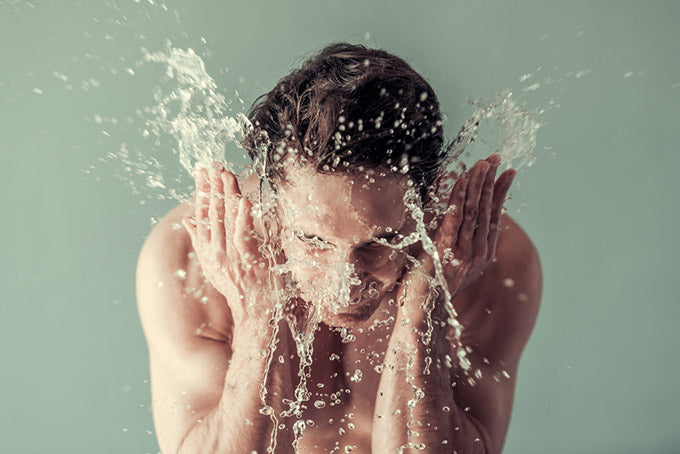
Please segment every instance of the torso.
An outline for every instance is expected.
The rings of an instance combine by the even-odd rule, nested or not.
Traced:
[[[375,396],[377,392],[380,376],[374,367],[381,363],[391,326],[384,324],[370,334],[355,332],[357,338],[353,342],[343,343],[338,332],[323,325],[316,335],[313,364],[307,386],[312,395],[304,413],[304,420],[313,421],[313,425],[308,424],[303,437],[299,443],[299,452],[345,452],[346,446],[356,446],[356,452],[370,452],[370,438]],[[186,305],[186,319],[196,331],[196,335],[229,343],[232,329],[230,312],[225,298],[202,278],[198,262],[191,254],[190,240],[185,231],[180,229],[188,246],[177,253],[185,254],[188,249],[190,257],[187,261],[185,285],[189,293],[193,293],[196,304]],[[498,269],[491,273],[485,273],[458,295],[454,305],[458,313],[458,320],[465,327],[471,327],[486,308],[476,297],[480,289],[492,284],[489,280],[505,273],[496,271],[503,269],[505,261],[501,254],[513,248],[505,246],[515,243],[518,236],[527,236],[516,222],[507,215],[503,215],[501,232],[498,240],[497,261],[491,265]],[[185,216],[193,214],[193,210],[187,203],[174,208],[162,221],[168,225],[177,224]],[[374,319],[384,320],[394,315],[395,311],[383,304],[366,326],[370,325]],[[243,193],[257,189],[254,181],[244,181]],[[324,408],[317,408],[314,404],[317,400],[326,402]],[[354,372],[361,369],[361,379],[357,380]],[[333,394],[341,403],[331,399]]]

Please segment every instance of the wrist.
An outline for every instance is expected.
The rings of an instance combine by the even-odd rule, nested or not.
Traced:
[[[445,296],[441,288],[428,287],[422,291],[412,293],[400,308],[396,322],[394,326],[393,333],[394,337],[414,338],[425,341],[438,338],[446,331],[448,316],[448,312],[446,308]]]
[[[243,350],[261,350],[266,348],[271,339],[272,333],[272,329],[266,322],[258,323],[254,323],[253,320],[242,320],[234,323],[232,334],[232,351]]]

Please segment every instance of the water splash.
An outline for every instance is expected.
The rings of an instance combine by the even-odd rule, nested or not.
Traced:
[[[480,159],[484,159],[492,153],[499,154],[506,169],[511,168],[518,170],[525,166],[530,167],[536,162],[535,154],[537,131],[543,124],[537,120],[537,115],[519,106],[516,100],[512,98],[512,92],[507,90],[501,90],[493,101],[486,101],[469,97],[468,104],[474,106],[475,110],[469,119],[465,121],[458,134],[446,148],[448,157],[447,164],[452,165],[462,162],[467,167]]]
[[[147,110],[149,133],[157,137],[168,136],[175,140],[180,164],[191,175],[198,166],[206,166],[213,161],[223,162],[227,169],[235,171],[234,162],[243,156],[241,144],[244,132],[253,127],[243,113],[230,114],[232,102],[219,92],[217,85],[207,72],[203,60],[191,49],[185,50],[171,47],[169,43],[165,50],[151,53],[144,50],[144,61],[165,65],[167,79],[175,84],[172,89],[156,90],[154,96],[157,105]],[[467,167],[492,153],[498,153],[507,168],[519,169],[534,164],[537,131],[542,125],[534,114],[520,107],[509,91],[501,91],[493,101],[468,99],[475,111],[446,148],[448,155],[446,169],[462,164]],[[279,332],[274,329],[267,351],[267,362],[260,389],[261,413],[271,418],[273,427],[270,437],[270,453],[275,447],[280,418],[293,418],[294,444],[296,448],[306,429],[314,426],[302,418],[312,395],[306,384],[313,364],[315,334],[321,321],[318,307],[324,304],[336,311],[351,304],[350,294],[353,286],[363,285],[352,265],[343,263],[332,269],[325,269],[327,280],[319,286],[317,297],[321,304],[309,306],[306,316],[289,319],[289,325],[299,359],[298,382],[294,391],[294,399],[282,399],[285,409],[277,416],[266,400],[269,395],[265,382],[275,356]],[[429,277],[430,287],[443,294],[443,302],[449,326],[454,328],[456,343],[455,358],[466,376],[473,366],[467,355],[472,349],[462,344],[463,327],[459,320],[444,274],[444,265],[458,261],[449,250],[441,258],[428,232],[434,226],[425,224],[425,214],[415,188],[411,187],[404,196],[404,206],[416,225],[415,231],[395,242],[378,241],[396,251],[403,251],[410,245],[421,243],[425,252],[431,256],[434,266],[434,276]],[[298,297],[295,286],[278,288],[279,277],[290,273],[292,263],[276,264],[273,259],[277,252],[268,246],[262,251],[270,263],[270,284],[275,288],[276,300],[271,323],[276,325],[285,318],[284,309],[286,302]],[[412,381],[411,368],[416,366],[410,353],[405,378],[414,396],[408,403],[409,420],[407,430],[410,447],[421,449],[412,442],[417,422],[413,420],[413,410],[425,395]],[[275,203],[275,194],[260,190],[260,199],[253,209],[254,216],[262,220],[269,216]],[[452,188],[451,181],[439,186],[442,192],[435,194],[434,214],[440,217],[445,209],[446,191]],[[167,188],[167,183],[161,178],[146,178],[149,188]],[[432,313],[427,312],[427,329],[422,339],[428,344],[433,330]],[[408,159],[390,169],[401,176],[408,171]],[[354,342],[354,335],[342,329],[342,342]],[[358,368],[349,381],[359,384],[363,374]],[[248,170],[264,174],[257,161]],[[423,366],[428,373],[433,358],[428,355]],[[473,385],[482,375],[468,376],[468,382]],[[326,403],[315,399],[313,406],[319,410]],[[413,265],[418,262],[414,257],[407,256]],[[382,370],[382,364],[375,364],[375,371]],[[366,286],[362,291],[376,290]]]
[[[197,165],[207,167],[211,161],[218,161],[229,165],[235,161],[235,156],[227,151],[230,145],[239,147],[246,129],[252,127],[246,116],[240,112],[233,116],[229,115],[231,101],[219,92],[216,83],[206,70],[203,60],[190,48],[186,50],[171,47],[168,42],[168,50],[151,53],[144,51],[144,59],[149,62],[154,62],[166,65],[166,77],[176,82],[176,87],[168,93],[157,89],[153,97],[158,104],[150,110],[150,117],[148,123],[153,134],[159,136],[165,132],[177,141],[180,163],[192,176]]]

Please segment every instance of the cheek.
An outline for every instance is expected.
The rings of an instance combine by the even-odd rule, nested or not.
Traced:
[[[288,257],[287,266],[293,277],[302,288],[308,288],[311,286],[320,286],[327,277],[326,267],[325,267],[320,264],[315,264],[310,258],[306,258],[304,252],[302,257],[298,256]]]

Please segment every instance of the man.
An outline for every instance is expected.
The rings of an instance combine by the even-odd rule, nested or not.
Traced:
[[[259,172],[241,180],[216,162],[196,172],[196,199],[173,209],[154,229],[141,250],[137,273],[138,308],[149,347],[154,419],[160,446],[164,453],[364,452],[500,453],[507,435],[519,358],[536,321],[542,286],[540,262],[532,242],[512,218],[500,213],[515,172],[509,169],[496,178],[500,157],[495,154],[459,174],[442,174],[447,160],[437,99],[428,83],[402,60],[386,52],[342,43],[328,46],[283,80],[248,112],[252,125],[243,142]],[[261,203],[263,180],[269,183],[274,201],[269,205]],[[313,318],[311,343],[305,347],[302,325]]]

